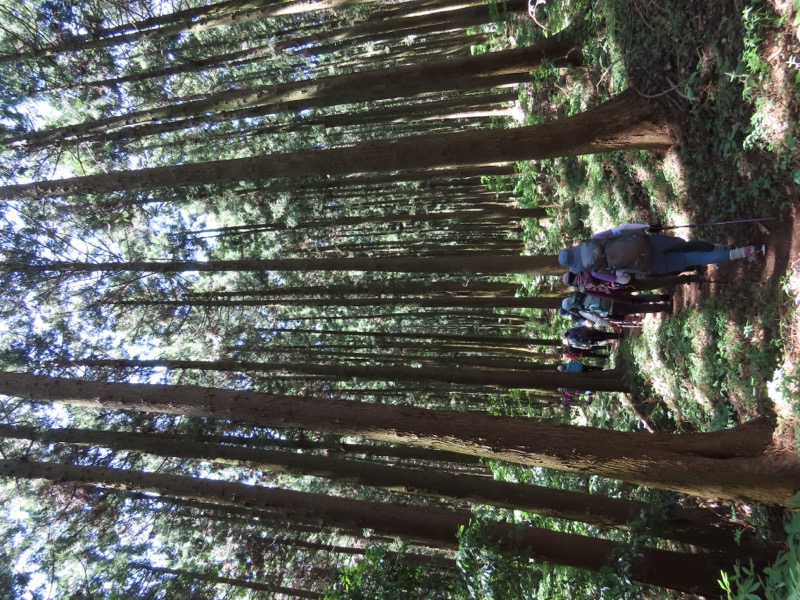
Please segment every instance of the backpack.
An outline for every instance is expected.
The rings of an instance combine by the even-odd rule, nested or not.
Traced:
[[[584,310],[584,305],[586,298],[586,294],[582,292],[574,292],[562,301],[562,308],[570,314],[575,315],[579,313],[579,311]]]
[[[593,340],[591,336],[591,332],[592,330],[586,327],[574,327],[569,329],[565,332],[565,336],[572,346],[581,349],[590,349],[593,344]]]
[[[562,302],[562,308],[571,315],[580,317],[581,321],[584,318],[579,315],[581,311],[593,312],[603,317],[608,316],[611,306],[611,301],[603,298],[582,292],[574,292]]]
[[[577,248],[581,269],[591,271],[621,271],[629,273],[646,273],[649,269],[652,262],[652,247],[650,239],[643,232],[637,231],[595,239],[591,239],[578,245]]]

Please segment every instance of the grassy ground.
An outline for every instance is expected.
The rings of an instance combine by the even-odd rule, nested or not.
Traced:
[[[800,169],[797,110],[800,93],[800,44],[793,5],[741,1],[664,3],[619,0],[594,4],[580,0],[563,5],[540,5],[535,20],[521,20],[512,31],[518,43],[533,38],[539,25],[555,29],[580,23],[579,15],[588,15],[586,40],[587,70],[544,72],[527,87],[523,101],[529,123],[575,113],[631,86],[657,104],[682,133],[678,147],[665,155],[631,152],[563,159],[522,165],[518,191],[530,205],[557,205],[557,226],[527,230],[531,250],[553,252],[595,231],[623,222],[660,222],[672,225],[773,216],[764,229],[752,224],[677,230],[676,234],[728,244],[766,243],[774,255],[770,262],[706,269],[706,283],[676,291],[676,314],[666,319],[648,319],[640,335],[631,338],[625,351],[639,397],[658,425],[679,430],[714,430],[772,411],[766,385],[785,361],[794,362],[794,348],[785,344],[786,333],[794,327],[795,307],[791,292],[796,256],[789,256]]]
[[[800,235],[796,235],[800,177],[798,102],[800,95],[799,0],[742,0],[654,2],[650,0],[568,0],[560,3],[538,3],[533,17],[512,21],[508,33],[518,46],[565,27],[585,27],[585,70],[542,69],[525,88],[521,101],[527,123],[533,124],[576,113],[631,87],[657,105],[680,133],[680,143],[668,153],[626,152],[520,164],[516,193],[527,206],[555,206],[551,221],[526,225],[526,245],[531,253],[553,253],[593,233],[624,222],[659,222],[669,225],[770,217],[763,225],[747,224],[676,230],[675,234],[732,245],[766,243],[769,256],[757,262],[705,268],[704,282],[675,290],[675,312],[672,316],[650,318],[622,344],[621,357],[635,389],[632,400],[600,395],[592,405],[570,415],[572,422],[628,430],[641,426],[629,402],[654,431],[711,431],[731,427],[760,415],[779,417],[779,427],[792,427],[800,414],[797,306],[800,301]],[[551,475],[497,465],[499,477],[615,494],[624,492],[650,501],[670,503],[670,498],[642,490],[622,490],[597,478],[549,481]],[[550,587],[533,577],[529,589],[548,589],[548,597],[577,597],[569,582],[576,576],[540,571]],[[731,509],[747,525],[766,526],[775,513],[741,506]],[[618,585],[607,582],[584,583],[600,597],[624,597]],[[543,277],[527,282],[532,292],[555,285]],[[772,579],[793,579],[791,558]],[[791,541],[800,539],[800,519],[787,525]],[[734,579],[746,591],[749,575],[743,570]],[[767,597],[789,597],[779,584]],[[564,325],[554,316],[547,332]]]

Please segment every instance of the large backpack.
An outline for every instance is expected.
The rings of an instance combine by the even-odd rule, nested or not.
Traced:
[[[562,308],[572,315],[580,316],[581,311],[593,312],[602,316],[608,316],[610,310],[612,305],[610,300],[582,292],[572,292],[562,303]]]
[[[590,271],[621,271],[632,274],[643,274],[648,272],[652,261],[652,243],[645,233],[637,231],[589,240],[578,245],[577,247],[582,269]]]
[[[571,345],[581,349],[588,349],[592,347],[594,342],[592,335],[592,329],[583,326],[579,327],[574,327],[569,329],[565,332],[565,336]]]
[[[571,314],[576,314],[585,309],[584,305],[586,298],[586,294],[582,292],[574,292],[565,298],[561,307]]]

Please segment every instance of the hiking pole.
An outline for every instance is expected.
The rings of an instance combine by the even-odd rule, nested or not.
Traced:
[[[776,220],[776,217],[767,217],[763,218],[745,219],[739,220],[721,221],[705,223],[669,226],[663,226],[659,224],[651,224],[649,231],[655,233],[662,231],[684,228],[693,228],[714,226],[721,225],[727,225],[749,223],[755,223],[767,221]]]

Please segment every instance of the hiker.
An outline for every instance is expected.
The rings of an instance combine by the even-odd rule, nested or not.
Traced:
[[[557,369],[559,372],[574,373],[579,373],[593,371],[601,371],[603,367],[586,365],[578,361],[571,361],[569,362],[558,366]]]
[[[610,282],[594,277],[590,271],[583,271],[577,274],[569,271],[561,278],[564,284],[575,288],[579,291],[597,297],[612,300],[618,297],[625,297],[631,295],[632,286]]]
[[[564,284],[575,288],[579,291],[593,296],[618,302],[627,303],[667,302],[672,298],[667,294],[654,294],[632,293],[638,289],[650,289],[639,286],[645,282],[637,281],[635,287],[632,282],[628,284],[623,284],[605,281],[593,276],[590,271],[583,271],[577,274],[568,271],[562,278]],[[684,283],[697,282],[701,279],[696,275],[665,278],[661,281],[657,280],[648,280],[652,288],[663,287]]]
[[[585,395],[588,402],[591,402],[594,398],[593,392],[589,390],[582,390],[575,388],[558,388],[558,391],[562,393],[561,404],[564,406],[569,406],[575,401],[580,399],[580,396]]]
[[[628,284],[634,278],[650,275],[676,274],[695,266],[724,263],[735,260],[753,257],[764,253],[764,246],[746,246],[727,250],[705,241],[688,241],[681,238],[656,233],[662,228],[645,224],[624,224],[599,233],[587,241],[561,251],[558,258],[560,264],[576,274],[589,270],[594,277],[613,283]]]
[[[629,302],[644,298],[649,298],[653,295],[641,293],[643,291],[664,288],[672,288],[676,286],[694,283],[704,283],[703,277],[700,273],[660,276],[652,276],[634,279],[626,284],[606,281],[596,277],[589,271],[583,271],[577,274],[567,271],[562,278],[564,285],[573,287],[582,292],[592,295],[622,302]]]
[[[616,332],[607,332],[584,326],[579,326],[568,329],[565,333],[562,340],[564,345],[568,345],[583,349],[590,349],[596,346],[605,345],[613,341],[621,339],[621,335]]]
[[[599,359],[603,361],[607,360],[609,358],[609,354],[604,351],[602,352],[597,349],[583,349],[568,345],[557,351],[565,358],[571,361],[579,361],[583,359]]]
[[[670,299],[667,295],[646,295],[638,302],[626,302],[614,301],[580,292],[575,292],[562,301],[560,312],[561,316],[570,316],[585,319],[587,325],[591,323],[615,329],[619,326],[611,321],[623,321],[627,315],[645,313],[655,313],[660,312],[671,313],[673,308],[671,302],[663,302]],[[646,300],[653,300],[647,303]]]

